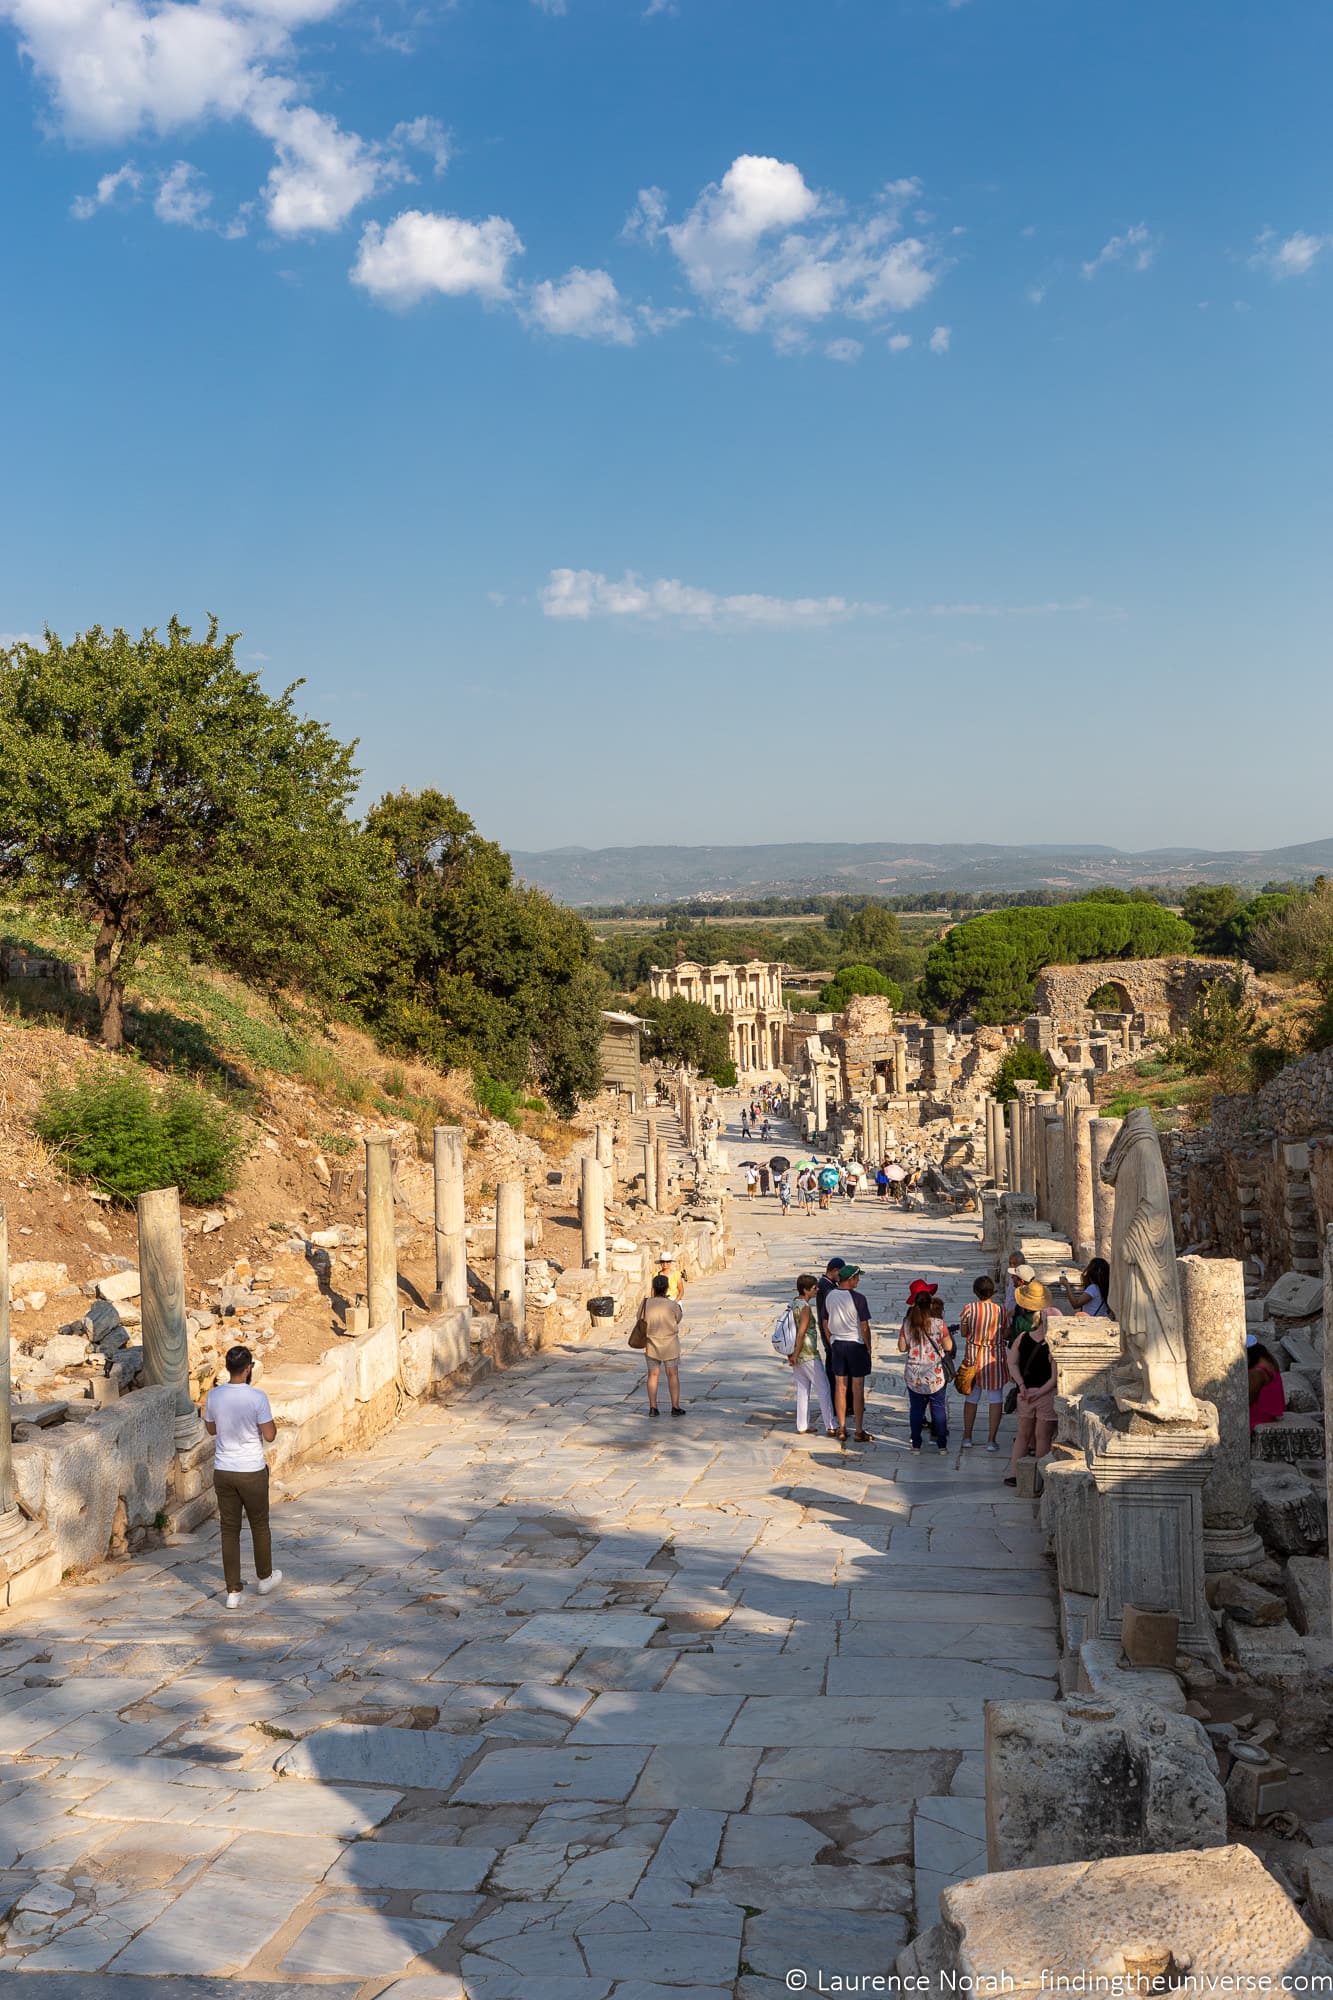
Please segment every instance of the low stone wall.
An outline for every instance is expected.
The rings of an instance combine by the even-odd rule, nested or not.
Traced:
[[[557,1340],[625,1339],[661,1244],[671,1242],[686,1278],[725,1263],[730,1250],[723,1225],[663,1217],[659,1241],[610,1252],[608,1272],[568,1271],[557,1282],[558,1310],[534,1310],[526,1345],[493,1315],[446,1311],[401,1333],[392,1323],[335,1341],[315,1362],[279,1364],[258,1374],[279,1428],[268,1459],[277,1485],[325,1457],[366,1446],[392,1427],[406,1407],[463,1395],[479,1378]],[[190,1532],[214,1515],[211,1438],[179,1454],[175,1449],[174,1390],[142,1387],[106,1404],[71,1402],[66,1420],[41,1429],[21,1425],[13,1454],[19,1504],[34,1525],[31,1547],[7,1579],[0,1573],[0,1605],[22,1603],[55,1589],[63,1577],[148,1545],[157,1532]],[[597,1294],[616,1300],[615,1318],[592,1320],[586,1301]]]

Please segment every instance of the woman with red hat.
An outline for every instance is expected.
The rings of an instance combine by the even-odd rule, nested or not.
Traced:
[[[932,1431],[940,1453],[947,1451],[947,1413],[946,1380],[942,1356],[953,1349],[952,1337],[943,1321],[932,1319],[930,1307],[939,1287],[917,1278],[909,1288],[909,1309],[898,1337],[898,1350],[906,1356],[905,1379],[908,1392],[911,1449],[921,1450],[923,1421],[929,1410]]]

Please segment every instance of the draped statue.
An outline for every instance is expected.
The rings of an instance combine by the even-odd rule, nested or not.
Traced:
[[[1121,1329],[1122,1356],[1112,1373],[1112,1393],[1119,1408],[1170,1421],[1195,1421],[1200,1413],[1189,1386],[1182,1310],[1167,1181],[1159,1140],[1148,1108],[1139,1107],[1129,1112],[1101,1169],[1102,1179],[1115,1189],[1110,1271],[1110,1308]]]

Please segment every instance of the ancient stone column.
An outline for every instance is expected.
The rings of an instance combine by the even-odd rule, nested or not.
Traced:
[[[497,1313],[502,1324],[511,1328],[520,1342],[525,1336],[525,1213],[523,1180],[502,1181],[497,1188],[495,1227],[495,1293]]]
[[[1218,1417],[1218,1445],[1202,1494],[1204,1565],[1209,1572],[1252,1566],[1263,1558],[1263,1544],[1255,1531],[1250,1472],[1250,1443],[1244,1271],[1241,1261],[1190,1255],[1176,1259],[1180,1284],[1189,1385],[1194,1396],[1215,1406]]]
[[[7,1209],[0,1203],[0,1524],[16,1510],[12,1455],[10,1306]]]
[[[1054,1090],[1035,1092],[1033,1112],[1035,1148],[1034,1167],[1039,1216],[1049,1222],[1054,1220],[1052,1206],[1046,1142],[1046,1123],[1049,1115],[1055,1115],[1057,1097]]]
[[[465,1212],[463,1134],[460,1126],[436,1125],[433,1136],[435,1266],[436,1283],[432,1303],[437,1309],[460,1310],[468,1306]]]
[[[994,1179],[997,1190],[1006,1189],[1009,1184],[1008,1145],[1004,1108],[998,1101],[993,1101],[992,1111],[995,1142],[995,1162]]]
[[[596,1157],[610,1183],[613,1179],[613,1129],[607,1124],[599,1121],[595,1127],[595,1139]]]
[[[826,1128],[827,1116],[827,1105],[825,1081],[822,1069],[816,1068],[814,1074],[814,1106],[815,1132],[822,1136]]]
[[[1064,1179],[1064,1122],[1058,1110],[1052,1108],[1043,1120],[1043,1135],[1045,1159],[1045,1185],[1048,1217],[1057,1233],[1061,1228],[1066,1206]]]
[[[366,1184],[366,1262],[369,1323],[372,1330],[386,1324],[399,1325],[397,1271],[391,1138],[387,1133],[365,1138]]]
[[[1016,1095],[1008,1103],[1008,1188],[1014,1192],[1023,1192],[1023,1183],[1021,1101]]]
[[[1087,1086],[1081,1078],[1072,1078],[1065,1083],[1062,1099],[1062,1113],[1064,1121],[1064,1185],[1065,1193],[1064,1212],[1061,1218],[1062,1233],[1068,1237],[1072,1247],[1076,1234],[1075,1194],[1076,1182],[1076,1143],[1077,1111],[1080,1106],[1090,1102]]]
[[[1115,1118],[1094,1117],[1089,1126],[1093,1191],[1094,1231],[1094,1255],[1109,1261],[1114,1210],[1114,1188],[1101,1179],[1101,1170],[1123,1122]]]
[[[602,1170],[594,1155],[584,1155],[581,1170],[581,1196],[580,1207],[582,1260],[584,1269],[594,1265],[599,1272],[606,1269],[606,1247],[604,1201]]]
[[[665,1209],[668,1202],[670,1163],[669,1141],[666,1135],[660,1133],[655,1140],[655,1178],[659,1209]]]
[[[1094,1244],[1094,1222],[1090,1128],[1095,1118],[1095,1108],[1088,1104],[1079,1104],[1075,1112],[1073,1228],[1071,1232],[1071,1241],[1075,1257],[1081,1268],[1092,1258]]]
[[[173,1187],[141,1193],[136,1202],[138,1230],[145,1384],[169,1387],[175,1391],[176,1446],[183,1450],[198,1439],[200,1422],[192,1400],[189,1374],[183,1255],[178,1189]]]

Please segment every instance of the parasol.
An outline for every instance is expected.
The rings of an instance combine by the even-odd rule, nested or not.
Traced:
[[[782,1172],[788,1169],[792,1163],[784,1156],[776,1155],[770,1157],[768,1164],[771,1170],[778,1172]]]

